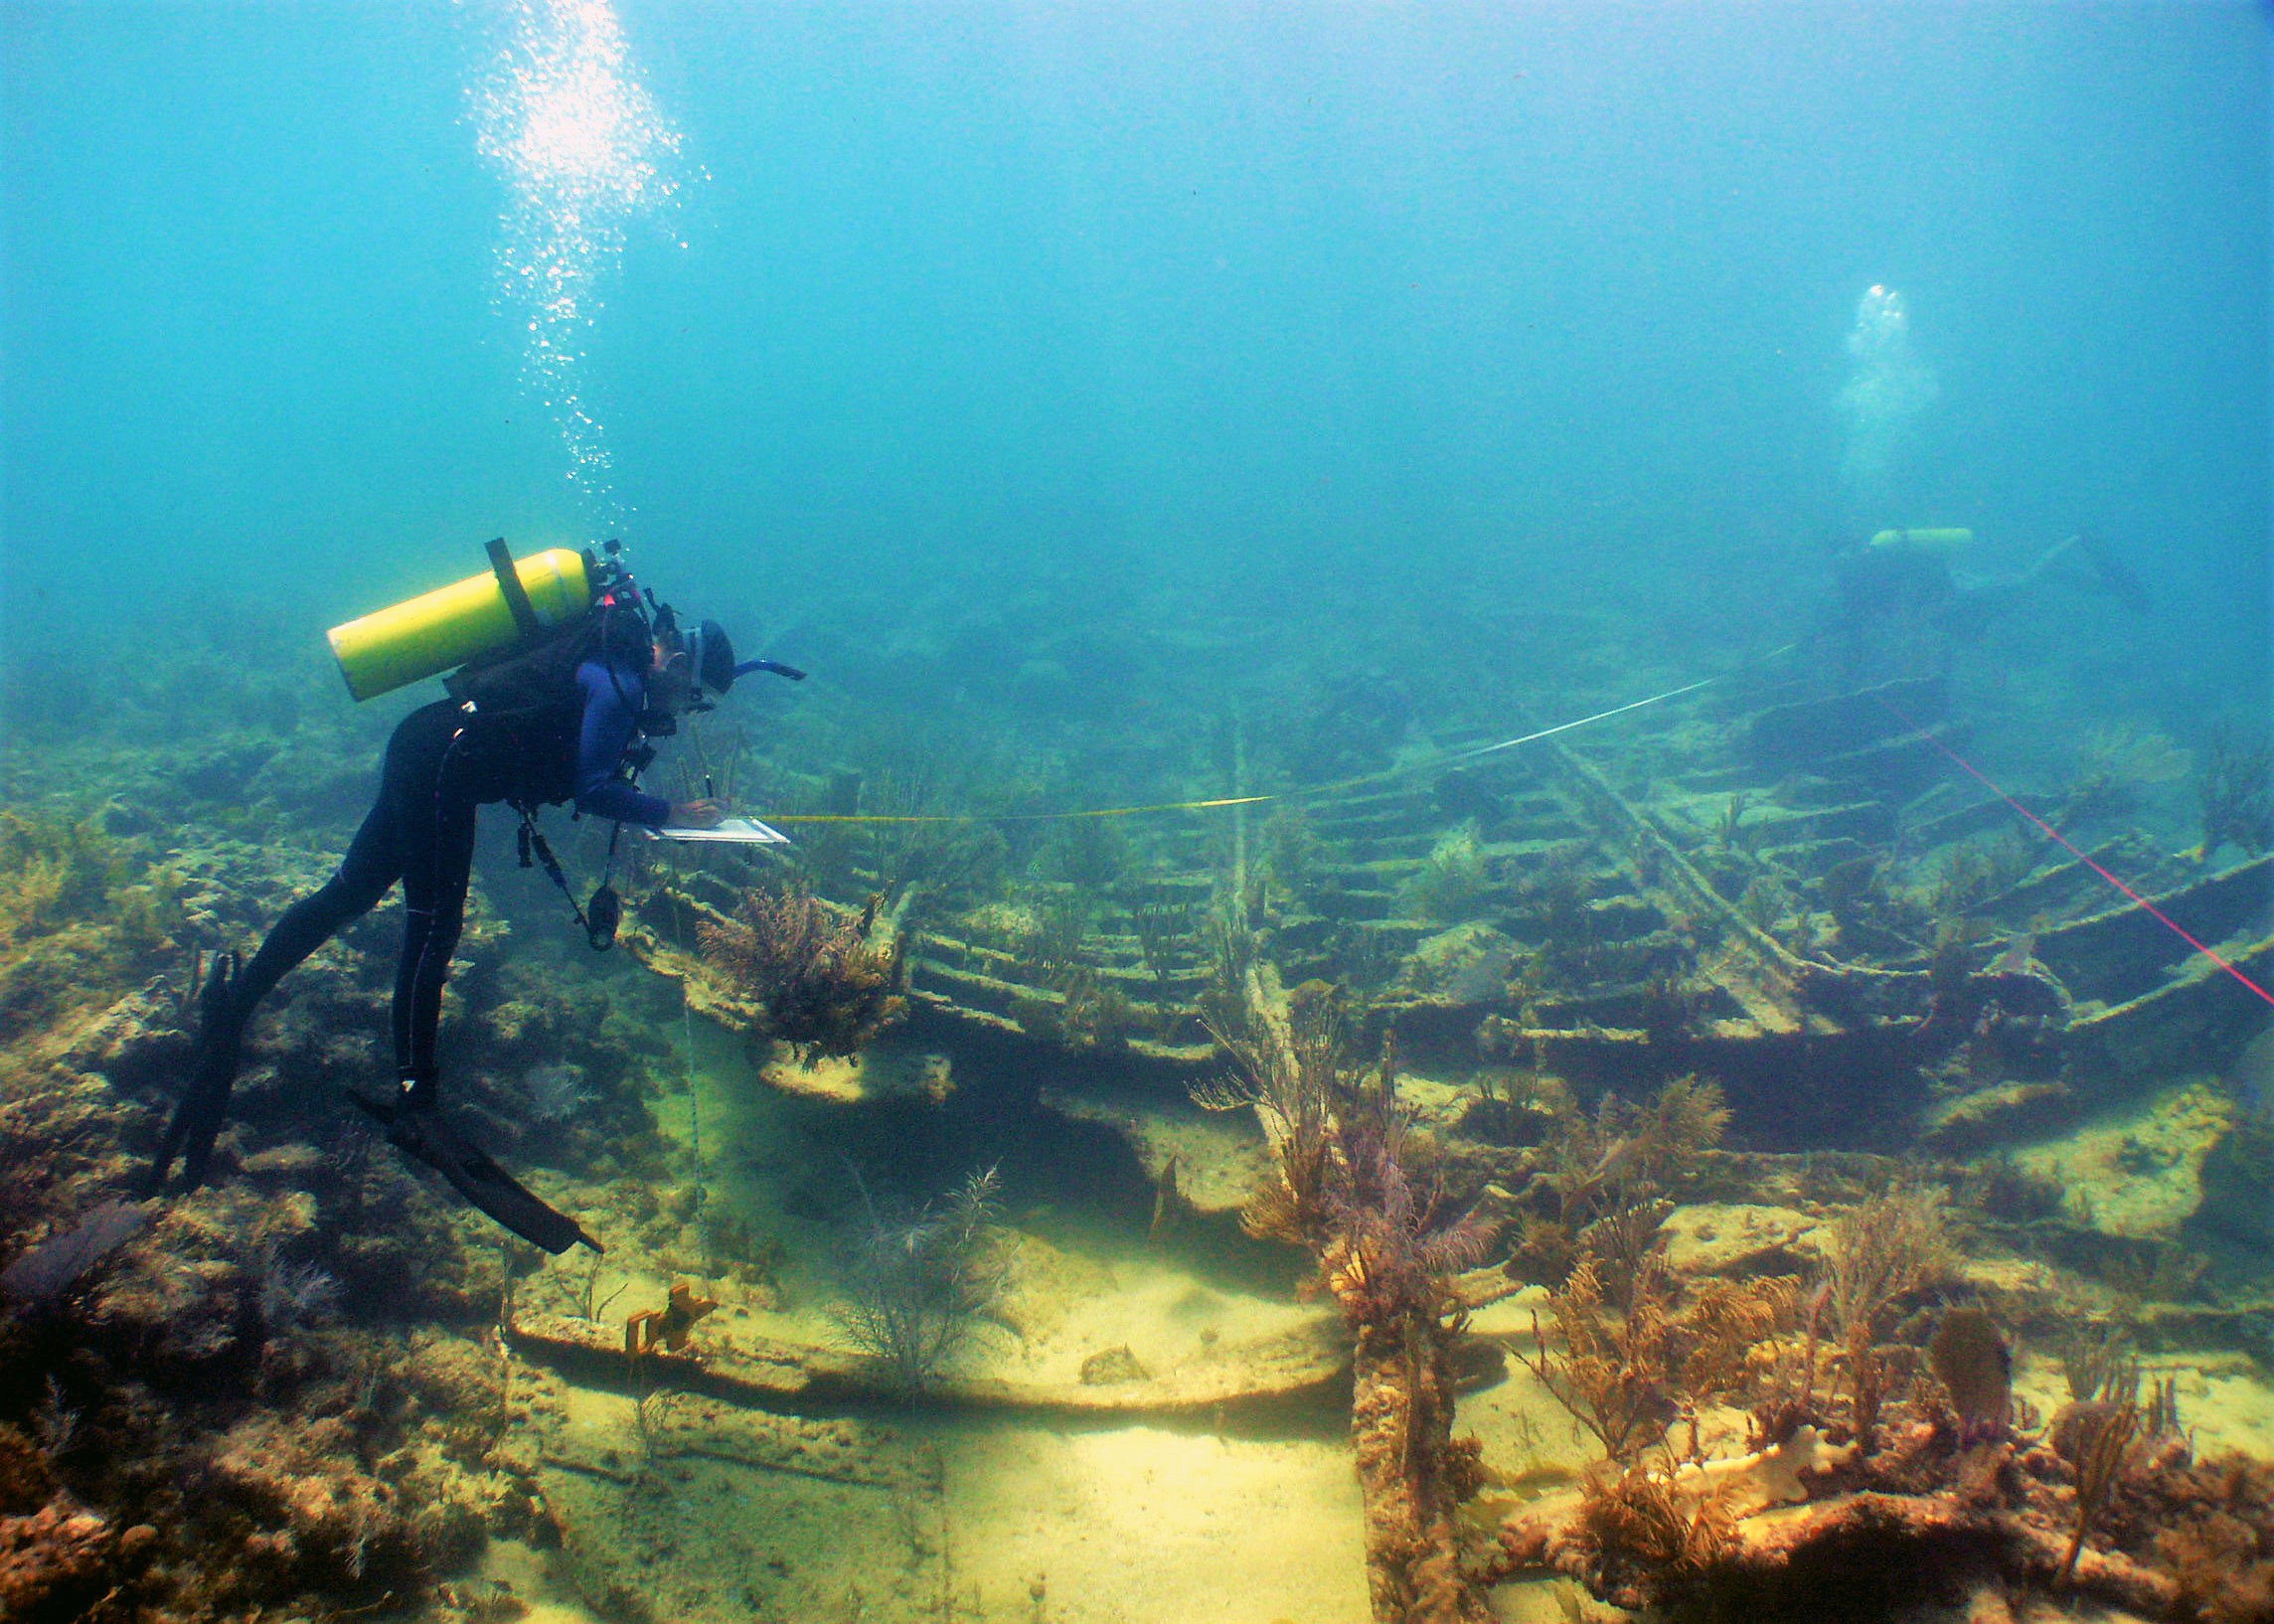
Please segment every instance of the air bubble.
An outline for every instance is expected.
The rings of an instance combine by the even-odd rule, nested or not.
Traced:
[[[511,204],[502,216],[498,259],[501,302],[526,306],[524,386],[552,385],[545,408],[554,412],[571,463],[566,477],[612,511],[608,487],[612,463],[601,424],[582,408],[573,378],[583,352],[553,340],[568,324],[592,325],[601,306],[598,285],[619,268],[629,226],[676,198],[681,135],[662,115],[631,65],[620,23],[607,0],[523,0],[513,12],[512,39],[476,97],[479,149],[503,178]]]

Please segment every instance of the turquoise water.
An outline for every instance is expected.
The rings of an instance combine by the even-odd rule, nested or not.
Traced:
[[[2079,1324],[2173,1381],[2196,1450],[2274,1454],[2274,1045],[2269,536],[2274,50],[2258,6],[737,5],[553,0],[211,6],[26,2],[0,7],[0,1119],[21,1179],[0,1194],[0,1266],[131,1197],[188,1055],[195,982],[327,874],[364,810],[387,731],[434,687],[350,703],[322,631],[514,552],[623,538],[640,580],[811,680],[747,677],[648,771],[670,798],[720,792],[793,835],[786,854],[663,850],[547,814],[578,898],[606,872],[628,898],[623,948],[595,957],[490,812],[442,1036],[448,1105],[498,1159],[607,1241],[606,1259],[542,1259],[400,1168],[341,1092],[384,1084],[394,903],[287,981],[255,1025],[212,1189],[176,1198],[35,1313],[0,1279],[0,1523],[63,1499],[102,1521],[103,1579],[58,1577],[33,1616],[506,1619],[1353,1620],[1393,1616],[1369,1589],[1349,1258],[1249,1231],[1283,1134],[1221,1079],[1290,1011],[1348,1000],[1339,1116],[1381,1067],[1431,1225],[1494,1218],[1429,1346],[1462,1364],[1454,1421],[1482,1462],[1449,1521],[1478,1574],[1505,1524],[1605,1478],[1546,1376],[1576,1260],[1640,1234],[1694,1308],[1715,1277],[1794,1283],[1753,1354],[1816,1344],[1842,1221],[1888,1192],[1925,1199],[1951,1241],[1875,1325],[1913,1420],[1944,1401],[1927,1350],[1952,1311],[1987,1304],[2030,1428],[2069,1402]],[[800,1064],[707,934],[786,877],[850,917],[876,897],[906,1002],[859,1059]],[[914,1393],[884,1379],[847,1306],[991,1168],[966,1333]],[[1639,1103],[1703,1075],[1729,1119],[1650,1173]],[[1689,1453],[1734,1473],[1769,1405],[1686,1395]],[[684,1365],[621,1351],[680,1288],[702,1305]],[[1539,1568],[1475,1580],[1498,1618],[1571,1617]],[[1815,1414],[1834,1450],[1871,1428],[1845,1373]],[[2155,1531],[2140,1518],[2105,1538],[2147,1562]],[[1591,1606],[1645,1598],[1597,1564]]]
[[[458,569],[472,540],[629,535],[652,576],[779,635],[847,580],[886,590],[1168,576],[1214,594],[1297,569],[1313,580],[1483,581],[1528,603],[1667,594],[1671,577],[1789,581],[1842,525],[1964,522],[2016,556],[2079,527],[2103,531],[2169,591],[2161,647],[2193,648],[2205,687],[2255,679],[2265,591],[2266,38],[2254,8],[2124,6],[1316,10],[550,6],[84,7],[27,4],[6,19],[9,623],[151,610],[193,581],[293,593],[324,624]],[[1869,285],[1898,288],[1939,389],[1873,513],[1848,512],[1841,485],[1846,339]],[[579,265],[578,310],[555,332],[591,426],[566,439],[500,259],[552,236]],[[567,58],[536,150],[485,159],[484,128],[513,127],[512,72]],[[139,584],[98,587],[98,556]]]

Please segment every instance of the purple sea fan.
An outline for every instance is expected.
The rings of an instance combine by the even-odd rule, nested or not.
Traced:
[[[1962,1447],[1993,1441],[2007,1435],[2012,1411],[2012,1350],[1988,1313],[1978,1306],[1949,1309],[1929,1345],[1929,1359],[1959,1420]]]
[[[1340,1125],[1342,1158],[1325,1196],[1334,1239],[1325,1259],[1328,1282],[1349,1319],[1356,1324],[1384,1324],[1407,1313],[1434,1309],[1443,1295],[1443,1280],[1482,1261],[1499,1225],[1482,1208],[1449,1215],[1441,1181],[1433,1174],[1425,1175],[1417,1191],[1405,1148],[1405,1137],[1393,1115],[1369,1121],[1356,1111]]]
[[[148,1206],[115,1202],[102,1204],[89,1211],[76,1225],[52,1235],[21,1254],[0,1275],[0,1291],[21,1304],[43,1305],[55,1302],[151,1220],[152,1213]]]

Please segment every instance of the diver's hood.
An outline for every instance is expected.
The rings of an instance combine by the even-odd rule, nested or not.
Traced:
[[[731,642],[724,627],[717,620],[704,619],[682,633],[676,629],[676,619],[667,605],[658,610],[658,626],[686,656],[691,677],[697,688],[696,709],[708,709],[708,702],[729,693],[737,678],[755,671],[765,671],[793,681],[803,681],[806,673],[794,667],[764,658],[736,662]]]
[[[736,666],[731,643],[724,627],[715,620],[705,619],[689,630],[684,643],[692,676],[709,695],[722,696],[729,692],[737,676],[746,668]]]

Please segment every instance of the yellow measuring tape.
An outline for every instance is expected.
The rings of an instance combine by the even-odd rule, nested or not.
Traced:
[[[766,814],[765,821],[770,824],[919,824],[928,823],[1049,821],[1087,818],[1105,818],[1157,812],[1210,809],[1254,804],[1284,798],[1274,794],[1039,813],[900,815],[829,814]]]
[[[1791,651],[1798,644],[1787,644],[1732,671],[1677,687],[1651,696],[1505,740],[1339,781],[1277,793],[1041,813],[895,815],[870,814],[767,814],[770,824],[910,824],[1055,821],[1226,808],[1335,795],[1419,772],[1437,770],[1556,735],[1690,694]]]

